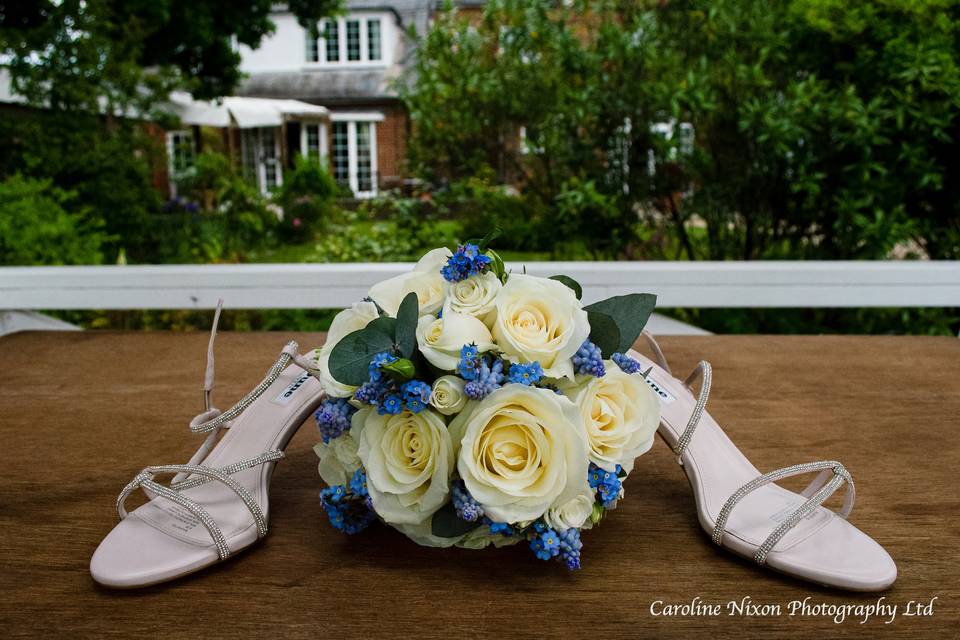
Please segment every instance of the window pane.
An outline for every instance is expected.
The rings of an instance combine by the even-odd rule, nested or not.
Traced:
[[[347,50],[347,57],[348,61],[360,61],[360,23],[356,20],[348,20],[346,24]]]
[[[319,161],[320,155],[320,142],[319,125],[313,124],[306,125],[306,154],[309,159]]]
[[[194,163],[194,157],[193,140],[192,135],[188,132],[175,132],[171,134],[171,161],[173,174],[177,177],[192,168]]]
[[[250,184],[257,185],[257,170],[256,129],[241,129],[242,164],[243,176]]]
[[[306,62],[316,62],[319,60],[319,56],[317,34],[312,28],[308,28],[305,34],[306,40],[305,44],[306,46]]]
[[[332,150],[334,177],[339,184],[345,185],[349,185],[349,161],[348,138],[348,123],[344,122],[335,122],[331,124],[333,129],[332,142]]]
[[[357,181],[358,191],[363,192],[367,192],[372,191],[371,130],[371,123],[367,122],[356,122],[357,148]]]
[[[261,133],[262,153],[265,177],[265,185],[268,190],[272,190],[278,185],[278,165],[276,151],[276,128],[261,128]]]
[[[326,21],[325,40],[326,60],[329,62],[336,62],[340,60],[339,49],[339,31],[337,21]]]
[[[368,59],[372,61],[376,61],[381,59],[381,28],[379,19],[371,19],[367,21],[368,45]]]

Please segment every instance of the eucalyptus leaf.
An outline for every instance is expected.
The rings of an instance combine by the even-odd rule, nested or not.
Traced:
[[[377,318],[368,323],[365,328],[375,332],[381,333],[385,336],[390,338],[391,342],[395,342],[397,320],[395,318],[384,315]]]
[[[377,353],[392,350],[394,343],[393,335],[385,333],[381,327],[372,326],[381,320],[394,320],[389,318],[381,317],[371,322],[364,328],[346,335],[331,351],[329,363],[330,372],[334,379],[343,384],[353,386],[360,386],[369,379],[369,364]]]
[[[620,341],[620,331],[615,321],[611,316],[595,311],[588,311],[588,319],[590,326],[590,340],[600,349],[603,356],[608,357],[617,351]]]
[[[458,516],[452,502],[447,502],[443,507],[433,514],[431,525],[431,531],[434,536],[445,538],[456,538],[468,533],[482,524],[479,520],[475,522],[469,522],[462,519]]]
[[[604,357],[609,357],[615,352],[625,352],[631,348],[643,329],[656,305],[656,294],[630,294],[622,296],[615,296],[586,306],[587,313],[594,312],[606,315],[613,319],[619,331],[618,345],[610,351],[601,346]]]
[[[414,291],[406,295],[400,305],[397,314],[395,332],[395,339],[401,355],[406,358],[410,358],[417,345],[416,334],[416,329],[419,317],[419,309],[418,296]]]
[[[570,277],[565,275],[554,275],[549,277],[550,279],[558,281],[570,288],[575,294],[579,301],[582,297],[582,287],[577,281]]]

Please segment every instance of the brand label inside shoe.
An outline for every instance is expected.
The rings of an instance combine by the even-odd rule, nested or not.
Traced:
[[[676,401],[676,397],[666,390],[664,386],[657,382],[652,376],[648,375],[645,379],[646,383],[651,387],[658,396],[662,404],[669,404]]]
[[[272,402],[282,405],[287,405],[293,397],[309,378],[310,374],[304,371],[300,376],[284,389]]]

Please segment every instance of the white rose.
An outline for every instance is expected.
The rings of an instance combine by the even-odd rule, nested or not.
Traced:
[[[490,332],[484,324],[475,317],[449,311],[439,318],[429,315],[421,316],[416,329],[416,336],[420,352],[432,364],[443,371],[454,371],[459,363],[461,350],[464,345],[475,344],[480,352],[496,348]]]
[[[465,408],[449,425],[454,441],[460,443],[457,468],[468,490],[493,521],[514,523],[536,519],[553,506],[565,504],[587,489],[588,448],[583,427],[576,406],[566,398],[550,390],[510,384],[495,391],[481,401],[468,403]]]
[[[348,433],[344,433],[326,444],[321,442],[314,446],[314,450],[320,459],[318,466],[318,472],[324,482],[330,486],[346,484],[355,471],[360,467],[361,462],[357,453],[358,445],[355,439]]]
[[[510,361],[525,363],[537,361],[541,364],[545,376],[556,378],[574,378],[572,358],[589,334],[590,330],[587,315],[571,289],[557,281],[525,275],[512,275],[496,297],[497,316],[493,326],[493,335],[499,347]]]
[[[335,397],[347,397],[352,395],[356,387],[345,385],[334,379],[329,370],[329,360],[331,352],[338,342],[347,335],[363,328],[371,321],[378,317],[378,312],[375,305],[370,302],[359,302],[344,310],[335,316],[327,333],[326,341],[319,350],[317,360],[317,365],[319,372],[318,378],[325,393]]]
[[[416,525],[428,520],[449,498],[449,481],[454,467],[454,449],[450,434],[440,416],[429,408],[417,414],[407,411],[394,415],[378,415],[372,408],[358,410],[352,421],[351,435],[359,441],[358,455],[366,471],[368,490],[376,513],[388,523]]]
[[[560,505],[550,508],[544,516],[545,523],[559,532],[570,528],[581,528],[588,522],[592,514],[595,501],[595,491],[587,487],[572,499]]]
[[[447,416],[457,413],[465,406],[467,398],[464,392],[465,383],[463,379],[453,375],[445,375],[437,379],[433,384],[430,397],[430,404],[440,413]]]
[[[628,474],[632,469],[636,458],[650,449],[660,420],[660,404],[655,394],[639,374],[627,374],[614,365],[613,361],[605,361],[606,375],[597,378],[592,377],[583,385],[569,389],[567,393],[578,406],[590,446],[590,460],[598,466],[612,472],[619,463]]]
[[[369,291],[368,295],[389,315],[395,317],[401,303],[405,296],[412,292],[418,293],[419,309],[421,314],[435,313],[441,308],[444,297],[444,280],[441,274],[441,268],[452,254],[447,248],[439,248],[429,252],[420,259],[412,271],[375,284]]]
[[[474,316],[484,322],[488,327],[492,326],[496,313],[495,300],[502,287],[500,279],[491,271],[481,274],[475,275],[455,283],[445,282],[446,301],[443,309]]]

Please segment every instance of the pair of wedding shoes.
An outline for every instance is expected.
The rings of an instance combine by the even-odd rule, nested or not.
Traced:
[[[206,410],[189,423],[191,431],[209,435],[188,464],[145,467],[120,493],[116,505],[120,521],[95,550],[89,569],[96,582],[115,588],[141,587],[175,579],[226,559],[266,536],[269,517],[269,486],[273,470],[290,438],[322,401],[322,388],[315,375],[314,361],[299,354],[296,343],[287,344],[263,380],[225,413],[210,406],[214,369],[213,346],[220,310],[218,306],[210,339],[204,391]],[[662,420],[658,432],[674,450],[694,490],[700,523],[718,545],[765,566],[806,580],[838,588],[865,591],[883,590],[895,581],[897,572],[894,562],[882,547],[846,520],[854,501],[854,484],[848,471],[837,461],[812,462],[761,474],[739,451],[705,410],[712,379],[710,364],[702,362],[684,383],[674,378],[660,348],[650,334],[644,332],[655,362],[633,351],[629,354],[649,370],[645,377],[662,400]],[[779,487],[775,482],[788,476],[817,471],[818,475],[800,495]],[[826,509],[821,504],[844,484],[847,496],[838,514]],[[141,489],[150,500],[130,513],[124,503],[136,489]],[[168,487],[157,482],[156,475],[175,474]],[[689,385],[701,378],[700,393],[694,394]]]

